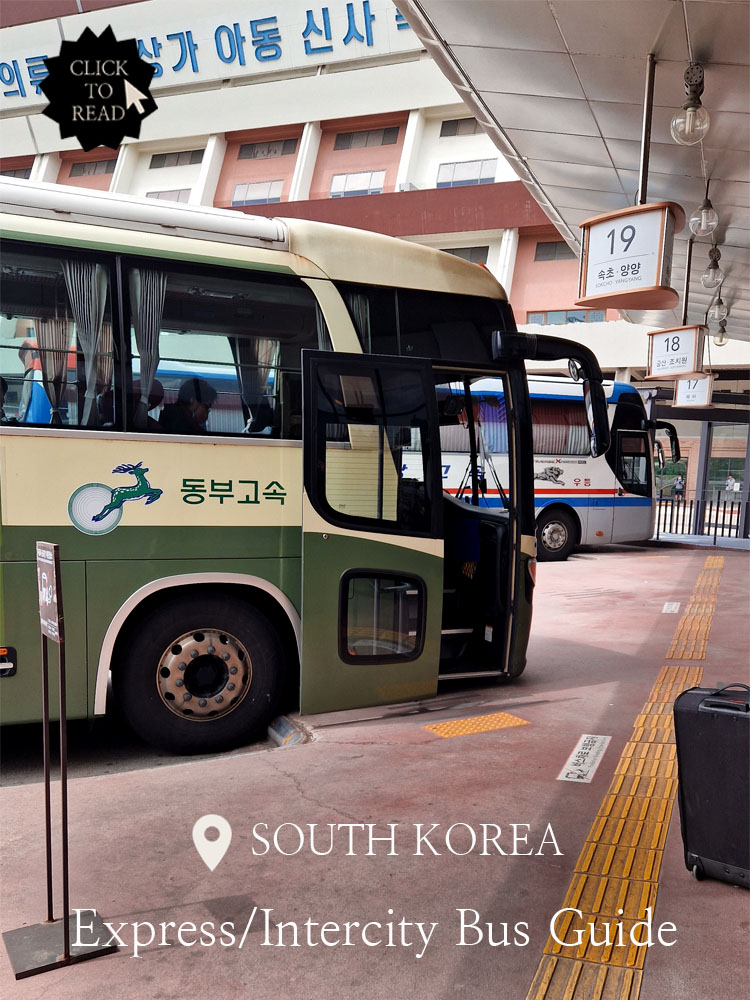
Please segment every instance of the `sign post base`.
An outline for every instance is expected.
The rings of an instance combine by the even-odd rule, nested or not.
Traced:
[[[2,936],[15,978],[18,980],[97,957],[116,952],[118,947],[114,944],[100,944],[109,941],[112,935],[96,911],[87,910],[81,915],[84,919],[79,934],[76,925],[76,915],[68,916],[71,946],[69,959],[64,957],[64,929],[62,920],[26,926],[3,932]]]

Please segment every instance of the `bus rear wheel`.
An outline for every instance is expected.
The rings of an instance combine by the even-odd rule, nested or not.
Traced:
[[[283,660],[279,640],[271,624],[255,607],[235,598],[194,594],[171,600],[135,623],[113,675],[114,692],[132,729],[147,742],[167,752],[182,754],[217,752],[247,744],[258,738],[273,718],[282,688]]]
[[[572,517],[564,511],[556,509],[542,511],[537,521],[537,558],[541,561],[563,561],[567,559],[574,547],[576,538],[575,527]]]

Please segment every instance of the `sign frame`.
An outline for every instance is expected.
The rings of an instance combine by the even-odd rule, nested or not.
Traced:
[[[710,407],[712,404],[713,385],[715,376],[710,372],[708,373],[694,373],[676,378],[672,407],[689,408],[700,408]],[[706,397],[706,402],[692,402],[678,401],[678,386],[682,383],[689,381],[692,375],[699,375],[701,381],[707,382]]]
[[[627,208],[589,218],[578,225],[583,231],[579,276],[577,306],[646,309],[666,309],[675,307],[679,300],[678,292],[670,286],[674,234],[682,230],[685,223],[685,213],[681,206],[674,202],[656,202]],[[642,287],[588,294],[593,275],[589,274],[591,235],[592,228],[614,222],[627,225],[629,219],[643,214],[657,212],[661,214],[656,259],[656,284]]]
[[[703,374],[702,360],[705,338],[708,333],[708,327],[701,324],[691,324],[693,325],[651,331],[647,334],[649,341],[647,373],[644,380],[669,380],[689,377]],[[688,358],[688,363],[692,363],[692,367],[681,371],[667,371],[659,373],[653,373],[653,366],[654,338],[663,334],[678,334],[693,330],[695,334],[692,352],[692,359]]]
[[[42,634],[59,645],[64,642],[64,626],[60,572],[59,544],[36,541],[36,559],[40,626]]]

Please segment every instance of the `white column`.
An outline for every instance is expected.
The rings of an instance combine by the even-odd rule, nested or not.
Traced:
[[[321,139],[322,133],[320,122],[306,122],[300,141],[289,193],[289,201],[303,201],[309,199],[311,184]]]
[[[134,142],[121,146],[110,186],[110,192],[125,194],[130,193],[139,156],[139,146]]]
[[[209,137],[205,148],[198,181],[193,185],[187,204],[213,206],[216,191],[227,148],[227,143],[223,135],[214,134]]]
[[[504,289],[509,300],[512,305],[512,296],[511,291],[519,239],[518,229],[505,229],[503,233],[500,245],[499,256],[497,263],[497,270],[490,268],[493,272]]]
[[[631,367],[620,367],[615,369],[615,381],[628,383],[632,381]]]
[[[406,127],[403,146],[396,179],[395,191],[408,190],[411,182],[411,177],[414,176],[417,159],[420,150],[425,121],[425,116],[421,110],[411,110]]]
[[[60,157],[58,153],[47,153],[36,156],[31,169],[30,180],[51,183],[55,183],[58,177],[61,163]]]

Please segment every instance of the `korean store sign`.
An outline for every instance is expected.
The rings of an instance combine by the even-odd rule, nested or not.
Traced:
[[[649,333],[649,354],[647,379],[662,379],[678,376],[685,376],[702,372],[703,345],[708,328],[701,325],[675,328]]]
[[[317,5],[307,0],[220,0],[207,6],[203,0],[153,0],[141,9],[137,6],[112,7],[63,18],[3,29],[0,62],[0,111],[22,111],[44,101],[40,85],[49,72],[45,61],[59,54],[62,40],[78,39],[86,27],[99,35],[109,26],[118,39],[136,38],[139,57],[153,69],[152,92],[164,87],[189,86],[232,79],[254,78],[262,74],[298,71],[326,64],[422,49],[421,43],[390,0],[333,0]]]
[[[673,308],[677,303],[678,294],[670,285],[674,233],[684,226],[684,211],[675,203],[664,202],[638,206],[595,217],[580,224],[583,234],[583,248],[580,267],[577,305],[649,309]]]

